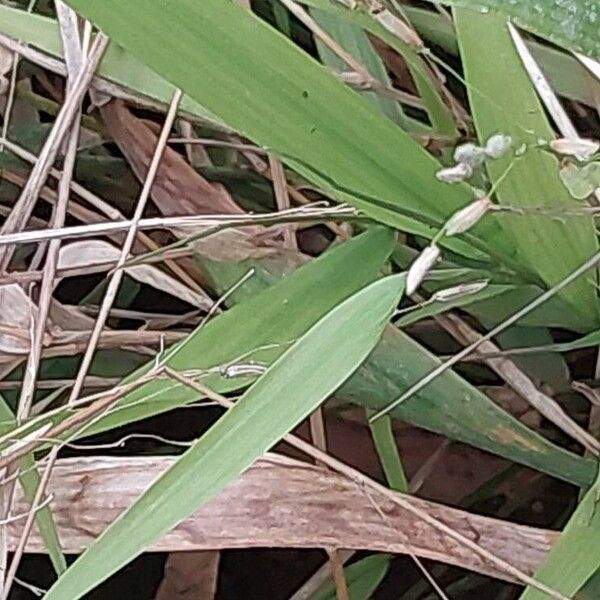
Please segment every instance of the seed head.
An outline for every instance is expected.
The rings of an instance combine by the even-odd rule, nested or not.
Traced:
[[[452,215],[446,224],[444,233],[448,236],[464,233],[476,224],[490,209],[492,206],[491,198],[485,197],[471,203],[465,207],[459,210]]]
[[[484,149],[472,143],[466,143],[456,147],[454,154],[454,159],[456,163],[463,163],[468,165],[473,168],[480,166],[486,158],[486,154]]]
[[[490,137],[487,141],[484,149],[487,156],[493,159],[499,158],[507,152],[512,145],[512,139],[509,135],[497,134]]]
[[[450,183],[454,183],[461,182],[468,178],[473,174],[473,170],[471,166],[465,163],[459,163],[454,166],[442,169],[436,173],[437,179],[443,182]]]

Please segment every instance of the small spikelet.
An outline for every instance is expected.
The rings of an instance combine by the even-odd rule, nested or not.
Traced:
[[[466,164],[473,168],[480,166],[482,165],[486,158],[486,154],[484,149],[472,143],[468,143],[457,146],[454,152],[454,159],[456,163],[461,163]]]
[[[489,211],[492,206],[492,202],[487,196],[471,203],[453,214],[448,221],[445,227],[445,235],[450,236],[466,232],[472,227]]]
[[[410,296],[414,293],[430,270],[434,265],[440,256],[441,252],[438,246],[433,243],[425,248],[412,264],[408,272],[406,282],[406,294]]]
[[[460,297],[474,294],[486,288],[489,283],[489,280],[484,280],[482,281],[458,285],[450,288],[443,289],[436,292],[432,295],[431,300],[432,301],[446,302]]]
[[[556,153],[564,155],[573,156],[581,161],[589,160],[593,155],[597,153],[600,148],[600,143],[594,140],[583,138],[575,138],[571,139],[567,138],[559,138],[550,142],[550,148]]]
[[[496,159],[501,157],[509,150],[512,145],[512,139],[509,135],[497,134],[490,137],[487,141],[484,149],[485,153],[489,158]]]
[[[454,166],[442,169],[436,173],[437,179],[443,182],[450,183],[454,183],[461,182],[469,178],[473,174],[473,170],[471,166],[465,163],[459,163]]]

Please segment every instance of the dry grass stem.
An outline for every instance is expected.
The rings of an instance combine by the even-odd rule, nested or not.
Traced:
[[[179,229],[188,228],[201,230],[216,227],[241,227],[253,224],[279,224],[283,222],[317,222],[321,220],[335,218],[341,219],[357,216],[356,210],[345,205],[330,207],[317,206],[314,202],[312,206],[293,208],[280,212],[251,215],[244,214],[240,215],[206,215],[171,217],[156,217],[138,220],[138,228],[145,229]],[[115,222],[104,222],[39,230],[32,230],[15,233],[0,234],[0,248],[11,245],[30,243],[37,243],[59,239],[80,239],[128,231],[132,226],[134,220],[123,220]]]
[[[93,357],[97,343],[119,288],[123,275],[123,270],[119,268],[123,265],[129,256],[136,236],[138,224],[145,208],[156,173],[158,169],[168,136],[176,116],[182,93],[178,90],[174,95],[149,168],[127,235],[126,239],[121,250],[121,257],[109,281],[108,286],[85,353],[77,375],[76,381],[71,393],[69,403],[73,402],[79,395]]]
[[[90,84],[94,73],[108,44],[108,38],[100,32],[94,39],[86,65],[78,74],[66,96],[53,127],[31,172],[28,181],[12,211],[3,224],[0,233],[4,234],[22,230],[25,226],[32,212],[40,191],[49,174],[60,147]],[[9,246],[0,248],[0,272],[7,270],[14,250]]]

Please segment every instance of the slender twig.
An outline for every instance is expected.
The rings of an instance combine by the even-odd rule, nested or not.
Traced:
[[[325,562],[288,600],[308,600],[314,597],[319,589],[329,580],[331,573],[329,562]],[[356,553],[354,551],[340,550],[338,553],[339,560],[344,564]]]
[[[59,0],[56,3],[68,71],[66,94],[67,100],[77,85],[82,86],[79,102],[74,105],[71,128],[66,146],[64,165],[58,188],[58,198],[51,223],[54,228],[61,228],[65,221],[70,191],[70,183],[75,165],[80,129],[83,96],[107,44],[107,39],[87,56],[91,38],[92,27],[90,22],[85,22],[83,36],[80,40],[78,17],[75,12]],[[54,287],[61,240],[52,240],[48,249],[38,305],[38,314],[23,381],[16,417],[17,425],[29,416],[35,392],[35,386],[41,357],[42,345]],[[10,591],[38,510],[43,504],[42,500],[51,472],[51,465],[43,474],[37,488],[5,581],[3,600],[7,597]],[[54,159],[50,153],[46,167],[40,168],[39,183],[32,184],[30,192],[39,195]],[[78,82],[81,74],[85,74],[90,64],[95,66],[88,71],[87,85]],[[23,190],[24,195],[28,187],[29,181]],[[60,126],[58,119],[53,128]],[[29,179],[34,177],[35,166]]]
[[[336,591],[336,596],[337,600],[350,600],[348,588],[344,572],[343,563],[339,555],[339,550],[327,548],[326,552],[328,556]]]
[[[125,217],[115,208],[82,186],[71,180],[70,184],[71,190],[89,203],[104,215],[112,219],[125,221]],[[164,257],[165,266],[184,283],[189,287],[199,293],[203,293],[202,288],[170,257]],[[102,219],[90,210],[72,200],[68,204],[69,211],[81,221],[95,222]],[[6,141],[6,145],[15,154],[27,162],[35,163],[36,157],[32,154],[13,143]],[[139,242],[151,251],[158,250],[158,245],[146,234],[139,230],[138,235]],[[1,170],[0,176],[17,185],[24,185],[25,181],[16,174],[6,170]],[[51,203],[56,203],[57,199],[55,192],[44,186],[40,193],[40,197]],[[58,180],[61,173],[52,168],[50,175]]]
[[[139,106],[161,112],[165,110],[166,103],[156,98],[144,95],[137,91],[98,75],[92,79],[94,89],[98,91],[117,98],[134,103]],[[0,44],[9,50],[19,53],[21,57],[47,70],[66,77],[67,71],[64,62],[32,47],[27,46],[0,32]],[[231,131],[222,123],[211,120],[203,116],[182,109],[181,114],[186,118],[200,124],[210,123],[211,127],[216,128],[224,132]]]
[[[17,421],[19,422],[26,418],[29,414],[35,391],[35,383],[41,355],[42,344],[54,286],[60,247],[60,239],[51,240],[47,253],[38,306],[38,314],[35,326],[34,340],[31,345],[17,412]],[[58,199],[51,224],[52,228],[61,228],[65,221],[70,190],[70,183],[74,169],[80,130],[81,103],[77,108],[68,140],[62,175],[59,181],[58,194]],[[86,21],[85,31],[80,50],[81,55],[67,62],[69,69],[79,69],[70,73],[67,82],[67,90],[69,90],[79,71],[83,69],[91,35],[91,24]],[[57,2],[57,7],[62,6],[72,15],[74,19],[66,23],[60,11],[62,39],[68,37],[79,37],[76,15],[61,2]],[[73,51],[66,51],[70,44],[65,43],[65,52],[68,58]],[[73,27],[75,31],[68,31],[66,27]]]
[[[281,161],[274,155],[271,152],[268,157],[277,207],[279,211],[285,211],[290,209],[290,200],[287,189],[287,184],[284,170]],[[285,247],[294,250],[298,249],[293,224],[283,228],[284,241]]]
[[[71,393],[69,403],[78,398],[95,352],[95,347],[117,294],[124,272],[120,267],[124,265],[131,252],[139,223],[146,205],[166,144],[168,137],[177,114],[177,110],[183,93],[178,89],[174,94],[160,135],[136,207],[132,221],[128,230],[126,239],[121,250],[121,254],[116,270],[112,273],[92,334],[77,375],[76,381]]]
[[[120,378],[109,378],[97,376],[88,376],[85,381],[85,388],[104,388],[113,387],[119,383]],[[36,389],[41,390],[52,390],[69,387],[73,384],[74,379],[49,379],[47,380],[38,380],[36,383]],[[21,386],[21,380],[6,380],[0,382],[0,390],[13,390]]]
[[[3,115],[2,136],[3,139],[7,137],[8,130],[15,98],[17,75],[20,59],[20,55],[17,51],[13,51],[13,61],[11,67],[11,75],[7,97]],[[30,0],[29,4],[26,10],[27,13],[31,13],[37,0]],[[0,141],[0,153],[4,151],[4,146]]]
[[[228,148],[240,151],[250,151],[258,154],[269,155],[268,151],[263,149],[258,146],[251,144],[247,144],[210,138],[180,137],[175,137],[173,138],[169,138],[168,143],[173,144],[198,145]]]

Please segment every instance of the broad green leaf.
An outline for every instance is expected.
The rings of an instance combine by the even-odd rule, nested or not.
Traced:
[[[35,523],[42,538],[55,571],[59,575],[65,571],[67,567],[66,561],[62,548],[50,506],[46,505],[36,510]],[[24,496],[30,504],[33,503],[41,479],[32,454],[28,454],[19,461],[19,475],[18,480]],[[5,421],[14,424],[15,420],[14,414],[2,396],[0,396],[0,421]]]
[[[186,341],[170,349],[163,358],[170,367],[180,371],[198,370],[208,372],[204,382],[222,392],[243,388],[251,382],[251,378],[228,378],[220,375],[219,368],[232,364],[254,362],[268,365],[314,322],[343,299],[376,277],[379,269],[392,247],[392,238],[388,232],[377,230],[357,237],[288,275],[271,288],[258,293],[283,275],[269,269],[282,268],[280,263],[262,264],[258,281],[248,288],[248,283],[239,289],[238,304],[190,335]],[[590,485],[595,473],[595,463],[555,446],[499,408],[486,396],[452,371],[448,371],[393,413],[395,417],[580,485]],[[440,360],[395,327],[388,326],[379,345],[339,392],[341,398],[375,410],[386,406],[417,380],[439,365]],[[177,384],[155,379],[125,397],[118,406],[79,435],[97,433],[164,412],[196,399],[198,395]],[[250,266],[236,264],[237,276],[226,273],[226,287],[245,273]],[[127,379],[131,381],[153,366],[152,362]],[[212,276],[220,275],[216,268]]]
[[[580,62],[571,54],[527,38],[525,42],[547,77],[552,88],[560,95],[586,104],[590,106],[595,106],[595,95],[600,89],[600,85]],[[455,31],[452,23],[436,11],[423,9],[407,5],[403,7],[412,24],[424,39],[451,54],[458,54],[458,48]]]
[[[440,4],[465,7],[476,10],[483,14],[487,14],[491,11],[495,11],[509,18],[522,27],[561,46],[586,54],[593,58],[600,58],[600,41],[597,34],[600,17],[600,7],[596,0],[439,0]]]
[[[486,396],[452,370],[447,370],[418,393],[398,406],[390,415],[401,420],[483,449],[571,482],[592,482],[597,464],[594,460],[579,457],[552,444],[499,408]],[[340,398],[376,410],[386,407],[411,386],[440,365],[440,360],[403,332],[393,327],[387,327],[381,340],[368,359],[337,393]],[[379,385],[373,386],[372,381],[377,381]]]
[[[131,0],[126,3],[115,0],[71,0],[70,5],[92,20],[126,50],[147,64],[233,128],[278,155],[295,170],[339,199],[347,201],[377,220],[430,238],[448,215],[472,199],[467,185],[447,186],[435,179],[440,164],[405,133],[371,105],[265,22],[233,3],[220,0],[182,0],[173,7],[157,0]],[[451,239],[444,243],[472,256],[490,255],[510,264],[511,243],[501,236],[495,220],[491,217],[477,228],[477,250],[460,239]]]
[[[348,592],[350,600],[370,600],[387,573],[392,557],[384,554],[377,554],[363,559],[345,568],[344,572],[348,588]],[[334,584],[331,581],[315,594],[314,600],[336,600],[336,592]]]
[[[569,597],[573,597],[600,567],[600,479],[599,477],[582,500],[569,520],[557,542],[553,546],[549,555],[544,563],[535,573],[535,578],[541,582]],[[521,595],[520,600],[546,600],[547,595],[528,586],[525,592]]]
[[[186,451],[168,471],[159,477],[143,495],[105,531],[48,592],[46,600],[63,600],[79,598],[132,559],[218,493],[320,405],[349,375],[365,358],[378,339],[401,295],[404,287],[404,275],[396,275],[375,282],[346,300],[321,319],[284,353],[242,396],[236,403],[190,450]]]
[[[400,405],[392,414],[396,418],[475,446],[573,482],[592,481],[595,466],[593,461],[580,458],[553,445],[499,408],[486,396],[453,371],[447,371],[413,398]],[[378,410],[386,406],[420,378],[438,366],[439,360],[399,329],[389,326],[385,331],[381,341],[367,360],[338,392],[339,397],[370,409]],[[241,268],[238,264],[229,266],[240,269],[236,276],[227,275],[225,287],[217,287],[222,293],[244,273],[248,265]],[[259,285],[266,285],[275,275],[272,269],[278,266],[273,263],[265,267],[268,273],[261,271],[263,279]],[[532,292],[532,296],[518,299],[524,305],[541,292]],[[243,286],[236,301],[242,301],[248,290]],[[221,271],[215,270],[210,272],[216,281],[223,276]],[[314,297],[315,292],[305,291],[300,297]],[[508,314],[512,314],[514,307],[509,303]],[[186,368],[193,368],[191,361]]]
[[[98,71],[100,76],[110,81],[139,93],[161,103],[168,105],[176,88],[148,68],[145,64],[112,44],[106,52]],[[62,58],[63,54],[58,24],[54,19],[8,6],[0,5],[0,31],[3,33],[46,52],[52,56]],[[180,108],[223,129],[223,123],[216,117],[189,97],[183,97]]]
[[[522,157],[514,157],[512,153],[500,159],[487,162],[487,168],[493,182],[499,181],[513,160],[513,167],[498,187],[496,197],[501,205],[526,209],[543,206],[563,207],[578,206],[559,180],[558,163],[555,157],[537,145],[539,139],[549,140],[554,138],[553,131],[512,42],[505,17],[494,14],[483,14],[469,9],[455,9],[455,19],[471,107],[480,142],[484,143],[492,135],[499,133],[510,135],[516,149],[525,144],[529,147]],[[561,221],[538,215],[505,214],[499,221],[506,234],[516,244],[519,261],[538,274],[548,287],[560,281],[598,250],[593,218],[568,217]],[[596,290],[592,282],[594,275],[591,270],[589,277],[582,277],[562,291],[559,296],[578,318],[583,326],[590,329],[597,325],[600,317]]]
[[[169,367],[179,371],[194,369],[213,373],[202,381],[220,392],[239,389],[247,385],[251,380],[247,378],[228,378],[220,375],[218,369],[234,363],[256,362],[268,365],[281,354],[316,321],[342,301],[378,277],[384,262],[393,248],[394,236],[389,230],[377,228],[327,252],[322,256],[283,278],[276,286],[271,287],[273,277],[268,270],[256,265],[257,275],[238,291],[246,300],[200,327],[181,343],[169,349],[163,359]],[[155,380],[125,397],[118,408],[88,429],[87,434],[102,431],[169,410],[197,397],[197,393],[167,381]],[[225,290],[250,269],[251,265],[236,265],[236,273],[226,274]],[[128,377],[129,382],[152,367],[151,362]],[[347,270],[348,263],[353,265],[352,271]]]

